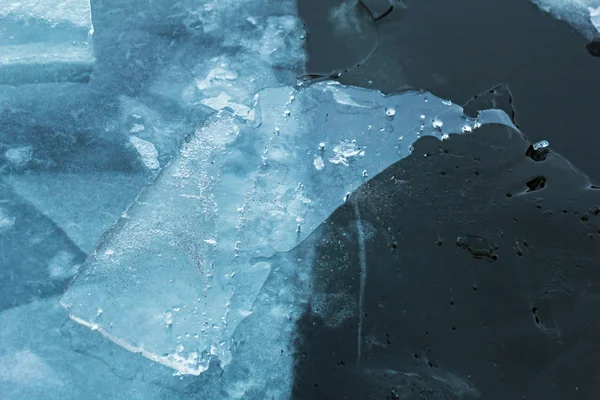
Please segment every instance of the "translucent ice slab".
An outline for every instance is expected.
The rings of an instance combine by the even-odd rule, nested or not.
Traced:
[[[153,186],[148,187],[88,259],[81,274],[60,301],[72,318],[127,349],[169,366],[183,374],[199,374],[207,369],[210,360],[218,360],[223,367],[231,361],[230,339],[238,324],[253,311],[253,304],[270,271],[271,264],[263,258],[276,252],[290,250],[305,238],[363,182],[410,153],[412,143],[422,135],[433,135],[442,140],[450,133],[469,132],[486,123],[513,124],[503,111],[481,112],[476,120],[463,115],[462,108],[424,92],[408,92],[387,97],[376,91],[345,87],[333,82],[322,82],[308,87],[268,89],[259,93],[252,123],[225,110],[216,115],[184,143],[179,154],[164,168]]]
[[[22,1],[0,0],[0,84],[18,84],[36,82],[45,82],[84,81],[88,79],[95,59],[88,39],[92,32],[90,0],[34,0]]]

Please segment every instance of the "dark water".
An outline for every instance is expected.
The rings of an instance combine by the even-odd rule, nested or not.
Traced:
[[[326,296],[339,292],[351,297],[356,312],[334,326],[309,307],[299,325],[294,399],[600,399],[599,367],[598,363],[600,324],[596,311],[600,305],[600,214],[600,191],[591,181],[600,177],[596,156],[600,140],[596,111],[600,106],[600,61],[586,50],[587,41],[571,28],[522,0],[405,1],[406,9],[397,8],[375,23],[379,33],[377,50],[368,60],[340,75],[340,82],[393,92],[420,87],[464,105],[468,115],[493,105],[513,116],[526,137],[506,127],[488,126],[443,142],[428,137],[416,142],[414,153],[363,185],[316,233],[324,238],[316,247],[307,243],[294,250],[299,256],[315,250],[315,294]],[[321,73],[328,68],[342,70],[371,51],[364,42],[355,42],[354,53],[340,58],[317,37],[309,36],[310,72]],[[327,8],[323,2],[301,0],[301,8],[310,32],[314,14]],[[530,144],[543,139],[550,141],[550,151],[534,151]],[[340,315],[347,310],[336,302]]]

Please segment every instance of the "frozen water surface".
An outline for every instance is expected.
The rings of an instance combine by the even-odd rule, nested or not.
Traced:
[[[107,398],[185,398],[186,393],[201,393],[208,398],[288,398],[292,376],[294,324],[310,291],[310,273],[286,253],[302,242],[360,185],[412,151],[411,146],[420,136],[435,136],[442,141],[451,133],[469,132],[489,123],[513,126],[509,117],[500,110],[481,111],[475,119],[464,115],[462,108],[426,92],[407,92],[386,97],[377,91],[347,87],[330,81],[296,85],[296,77],[304,72],[306,35],[293,1],[269,2],[265,0],[156,2],[148,0],[122,1],[113,0],[42,2],[0,1],[0,240],[1,291],[0,304],[0,398],[80,398],[90,393]],[[330,16],[343,28],[359,29],[351,11],[338,7]],[[174,374],[200,376],[198,381],[167,379]],[[221,376],[211,375],[211,365],[225,369]]]
[[[99,331],[111,340],[184,373],[199,374],[206,369],[211,358],[218,359],[223,367],[231,361],[231,337],[242,319],[252,313],[254,301],[273,266],[262,258],[291,249],[305,238],[343,202],[344,196],[366,180],[363,171],[374,175],[409,153],[411,144],[421,135],[443,135],[462,132],[464,125],[479,126],[505,113],[480,114],[480,120],[465,118],[461,108],[426,93],[412,92],[386,97],[375,91],[345,87],[330,81],[296,89],[285,87],[260,91],[254,112],[257,116],[253,122],[245,121],[229,111],[220,111],[184,143],[179,153],[163,171],[152,186],[145,190],[87,261],[83,272],[61,300],[74,319],[90,327],[97,325]],[[395,119],[387,119],[390,107],[395,109]]]

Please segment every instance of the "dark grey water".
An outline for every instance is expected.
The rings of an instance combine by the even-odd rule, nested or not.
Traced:
[[[309,74],[343,69],[340,82],[389,92],[420,88],[464,105],[468,115],[493,104],[513,116],[526,138],[505,127],[487,127],[442,143],[429,138],[418,141],[413,154],[368,182],[331,216],[318,233],[324,238],[317,246],[306,244],[295,250],[299,258],[313,250],[321,261],[313,266],[319,294],[345,293],[353,298],[359,312],[334,327],[309,308],[299,324],[294,399],[600,399],[600,388],[597,384],[600,322],[593,310],[597,308],[600,289],[599,253],[600,223],[597,214],[600,192],[591,180],[600,178],[597,156],[600,140],[597,112],[600,106],[600,60],[586,50],[587,41],[570,27],[522,0],[407,1],[374,24],[378,34],[375,53],[372,42],[350,35],[341,47],[321,25],[309,34]],[[328,9],[339,1],[300,0],[300,10],[310,31]],[[373,17],[386,11],[381,1],[371,0]],[[534,150],[531,144],[540,140],[550,141],[550,149]],[[369,227],[370,237],[364,240],[363,227]],[[359,284],[366,263],[366,283]],[[341,246],[340,232],[347,232]]]

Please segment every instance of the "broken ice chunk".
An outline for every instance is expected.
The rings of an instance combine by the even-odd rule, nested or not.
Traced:
[[[168,366],[183,374],[199,374],[206,370],[211,359],[218,359],[224,368],[232,361],[231,338],[241,321],[253,312],[256,297],[270,272],[271,264],[263,259],[279,251],[287,251],[303,240],[365,180],[362,172],[368,170],[371,177],[410,153],[410,145],[422,135],[442,136],[437,130],[421,132],[419,115],[424,114],[443,122],[444,132],[460,134],[465,121],[462,108],[425,93],[409,92],[387,97],[376,91],[340,86],[335,87],[357,103],[370,106],[360,107],[337,102],[326,81],[297,89],[287,87],[264,90],[258,94],[257,111],[261,116],[261,124],[252,127],[227,111],[219,112],[183,144],[179,154],[162,170],[155,183],[144,191],[127,213],[104,238],[96,252],[89,257],[80,275],[60,301],[74,320],[97,331],[117,344]],[[368,128],[389,126],[404,134],[401,144],[396,136]],[[338,166],[319,170],[324,157],[340,161]],[[384,111],[392,107],[401,111],[390,122]],[[303,118],[286,118],[285,109]],[[486,117],[496,123],[501,118],[493,113]],[[98,309],[102,309],[102,319],[98,318]],[[487,123],[485,113],[480,123]]]
[[[55,1],[37,0],[18,2],[7,0],[0,0],[0,25],[3,29],[0,33],[0,83],[9,84],[20,84],[32,82],[75,81],[87,81],[95,59],[88,39],[92,31],[90,0],[59,0]]]
[[[130,141],[139,153],[141,160],[146,167],[151,170],[155,170],[160,168],[160,164],[158,160],[158,152],[154,144],[148,141],[141,139],[136,136],[131,136]]]

